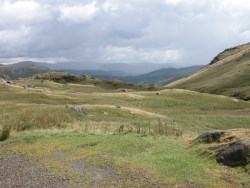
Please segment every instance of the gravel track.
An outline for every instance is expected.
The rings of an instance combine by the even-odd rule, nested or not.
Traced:
[[[75,187],[63,178],[56,178],[51,175],[47,170],[36,163],[35,161],[31,160],[24,156],[20,155],[12,155],[11,157],[7,158],[1,158],[0,156],[0,187],[3,188],[66,188]]]

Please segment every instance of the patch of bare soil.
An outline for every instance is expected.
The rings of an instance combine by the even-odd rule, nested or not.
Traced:
[[[63,178],[56,178],[51,175],[48,171],[48,170],[38,165],[35,161],[31,160],[24,156],[20,155],[12,155],[11,157],[5,158],[1,158],[0,156],[0,187],[5,188],[60,188],[65,188],[74,187],[73,185],[68,182]]]

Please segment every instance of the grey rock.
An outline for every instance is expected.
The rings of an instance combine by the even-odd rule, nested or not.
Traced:
[[[202,142],[206,143],[217,142],[220,140],[221,136],[223,136],[225,133],[222,131],[214,131],[216,132],[211,132],[205,133],[201,135],[197,138],[196,137],[195,142]]]
[[[233,167],[240,166],[244,166],[248,164],[248,158],[249,150],[247,146],[243,143],[236,143],[229,146],[229,147],[218,154],[217,153],[216,160],[216,161],[225,165]]]
[[[71,109],[73,112],[78,113],[85,115],[89,114],[88,113],[86,109],[84,107],[80,106],[72,106]]]

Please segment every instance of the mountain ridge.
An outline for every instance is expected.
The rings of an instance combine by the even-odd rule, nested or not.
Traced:
[[[22,61],[17,63],[11,64],[15,66],[32,65],[36,65],[45,67],[54,70],[60,70],[58,71],[67,70],[86,70],[99,71],[118,72],[122,72],[130,76],[135,76],[148,73],[156,70],[164,68],[177,67],[178,65],[173,64],[169,64],[149,63],[137,63],[133,64],[125,63],[109,63],[103,64],[105,63],[87,62],[70,62],[52,63],[40,62],[26,61]]]

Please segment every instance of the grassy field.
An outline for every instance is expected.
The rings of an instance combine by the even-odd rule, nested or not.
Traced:
[[[42,82],[38,80],[29,79],[16,81],[11,84],[0,83],[0,131],[10,127],[10,138],[0,143],[0,158],[7,158],[14,154],[21,154],[33,159],[45,167],[56,177],[65,177],[77,187],[81,187],[84,183],[86,187],[194,187],[237,187],[244,183],[246,187],[250,185],[248,173],[241,168],[231,168],[219,165],[216,161],[189,142],[205,131],[236,128],[250,128],[250,103],[228,97],[205,94],[177,89],[160,90],[157,96],[155,91],[133,91],[124,93],[115,88],[101,87],[97,85],[85,85],[73,83],[57,83],[50,81]],[[87,111],[87,115],[71,111],[72,106],[82,107]]]

